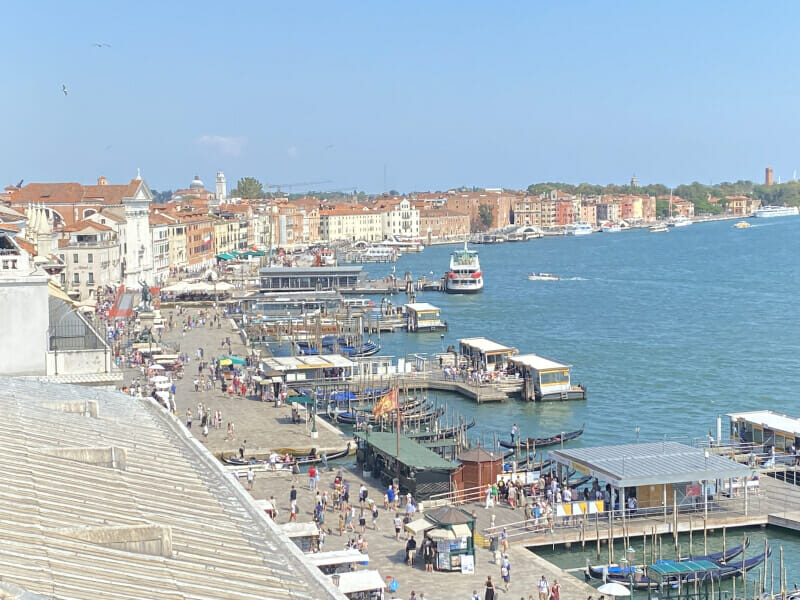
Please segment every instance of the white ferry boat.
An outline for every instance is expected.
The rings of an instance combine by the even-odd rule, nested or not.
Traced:
[[[601,227],[601,233],[613,233],[621,231],[621,225],[617,223],[611,222],[605,222]]]
[[[360,257],[363,262],[395,262],[399,253],[396,249],[390,246],[373,245],[360,252]]]
[[[445,292],[454,294],[475,293],[479,292],[483,289],[484,283],[477,252],[468,249],[466,240],[463,250],[456,250],[451,254],[450,265],[450,269],[445,276]]]
[[[573,235],[575,236],[592,234],[594,230],[590,224],[585,222],[578,222],[575,223],[567,229],[567,235]]]
[[[800,209],[796,206],[779,206],[771,205],[762,207],[754,211],[753,216],[759,218],[765,218],[789,216],[794,216],[800,214]]]
[[[692,225],[693,221],[688,217],[684,215],[677,215],[668,221],[668,226],[673,227],[681,227],[685,226]]]

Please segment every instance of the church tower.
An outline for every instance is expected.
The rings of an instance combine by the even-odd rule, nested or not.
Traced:
[[[222,171],[218,171],[216,177],[216,196],[218,202],[223,202],[226,200],[227,196],[226,182],[224,173]]]

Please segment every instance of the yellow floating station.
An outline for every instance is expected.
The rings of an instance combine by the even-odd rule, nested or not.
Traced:
[[[439,308],[428,303],[409,303],[404,305],[407,316],[406,325],[409,332],[417,332],[446,331],[448,327],[446,323],[441,321],[440,310]]]
[[[586,400],[586,387],[579,385],[574,387],[571,382],[571,365],[561,363],[533,354],[514,355],[508,359],[514,369],[524,380],[523,399],[530,401],[575,400]]]

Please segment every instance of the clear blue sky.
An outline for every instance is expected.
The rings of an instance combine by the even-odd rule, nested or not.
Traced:
[[[624,183],[635,172],[642,183],[761,179],[768,164],[786,181],[799,166],[800,80],[797,76],[799,3],[723,2],[507,2],[495,11],[486,2],[25,2],[17,1],[0,8],[3,30],[0,51],[2,138],[0,145],[0,184],[28,181],[75,181],[90,183],[103,173],[115,184],[132,178],[138,166],[153,189],[184,188],[197,172],[212,190],[215,172],[222,169],[230,182],[247,175],[271,184],[331,180],[314,188],[383,191],[385,164],[387,187],[403,191],[444,189],[455,186],[522,187],[537,181]]]

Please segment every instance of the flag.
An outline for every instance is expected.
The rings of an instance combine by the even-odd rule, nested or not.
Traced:
[[[210,232],[204,236],[203,241],[204,244],[208,244],[211,242],[212,238],[212,236]]]
[[[394,388],[382,396],[375,405],[372,412],[375,418],[379,418],[386,414],[398,409],[398,400],[399,392],[398,388]]]

